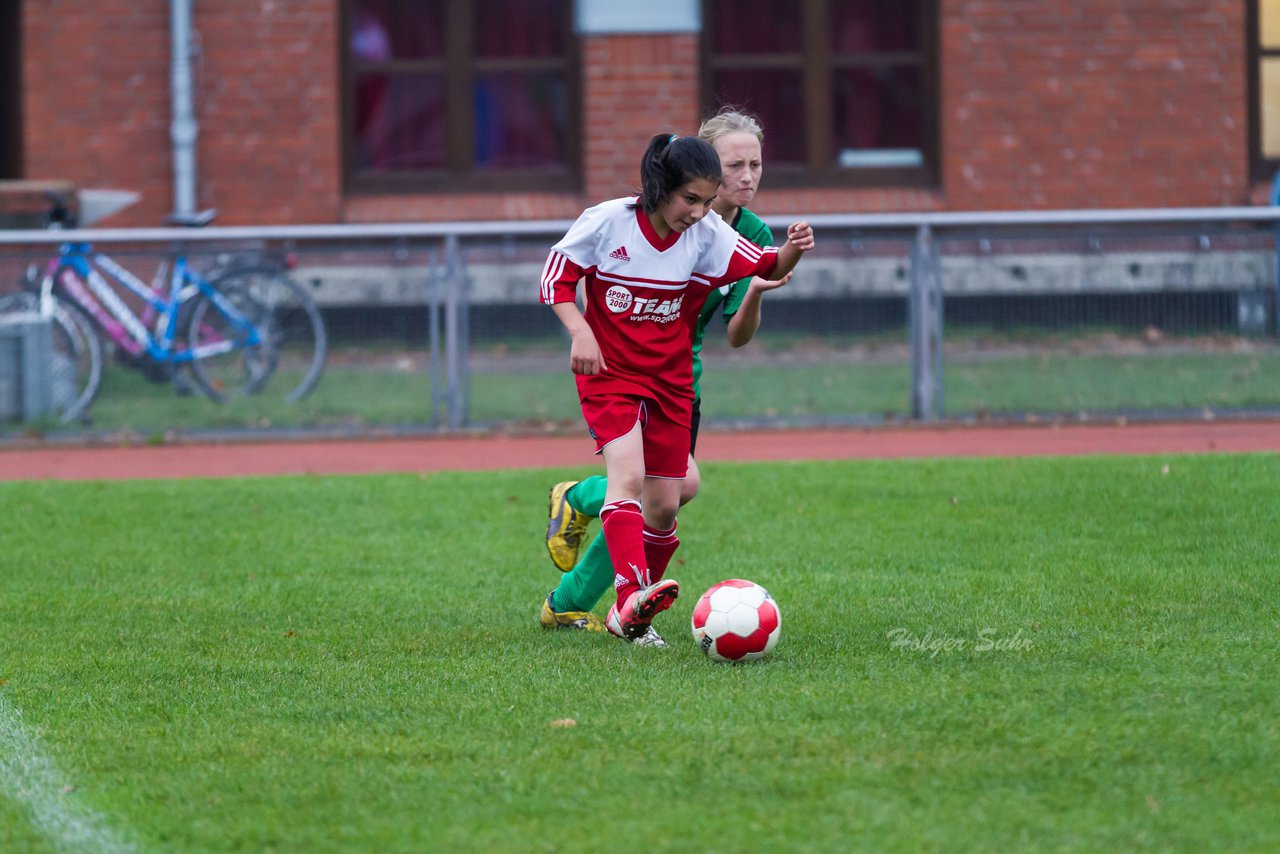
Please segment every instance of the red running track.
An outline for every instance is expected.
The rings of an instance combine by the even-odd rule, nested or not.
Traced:
[[[586,435],[569,437],[433,437],[364,440],[298,441],[153,446],[12,448],[0,450],[0,480],[224,477],[289,474],[334,474],[508,469],[552,466],[599,467]],[[699,439],[699,461],[734,461],[1110,454],[1151,454],[1280,451],[1280,421],[1204,421],[1180,423],[990,427],[964,426],[734,432],[704,432]]]

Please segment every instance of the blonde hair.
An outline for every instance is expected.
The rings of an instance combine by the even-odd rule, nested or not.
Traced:
[[[717,139],[731,133],[745,132],[754,136],[759,142],[763,143],[764,133],[759,120],[753,115],[732,105],[726,105],[720,109],[718,113],[704,121],[699,128],[698,137],[713,145]]]

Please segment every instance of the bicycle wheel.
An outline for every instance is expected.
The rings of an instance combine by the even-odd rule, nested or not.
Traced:
[[[50,380],[53,412],[62,423],[87,419],[88,410],[101,387],[102,367],[102,343],[91,322],[77,307],[55,296],[52,315]],[[0,300],[0,313],[19,312],[40,313],[40,296],[29,293],[10,294]]]
[[[326,352],[326,333],[316,302],[304,288],[277,270],[262,268],[248,268],[226,272],[210,283],[229,306],[229,310],[204,294],[193,305],[187,333],[187,346],[193,349],[223,344],[225,351],[196,358],[191,363],[191,374],[207,397],[220,402],[236,396],[267,393],[293,403],[313,390],[322,373]],[[257,330],[258,343],[252,343],[250,325]]]

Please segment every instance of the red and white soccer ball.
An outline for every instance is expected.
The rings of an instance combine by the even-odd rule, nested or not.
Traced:
[[[777,604],[766,590],[754,582],[731,578],[714,585],[701,596],[694,608],[691,622],[694,640],[711,660],[726,662],[750,661],[764,657],[773,649],[780,635],[781,619]]]

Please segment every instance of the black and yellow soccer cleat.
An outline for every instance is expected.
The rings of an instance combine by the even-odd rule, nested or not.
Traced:
[[[562,572],[569,572],[576,564],[586,529],[592,517],[575,510],[566,499],[566,493],[578,481],[566,481],[554,485],[550,490],[548,511],[549,519],[546,537],[546,547],[554,564]]]

